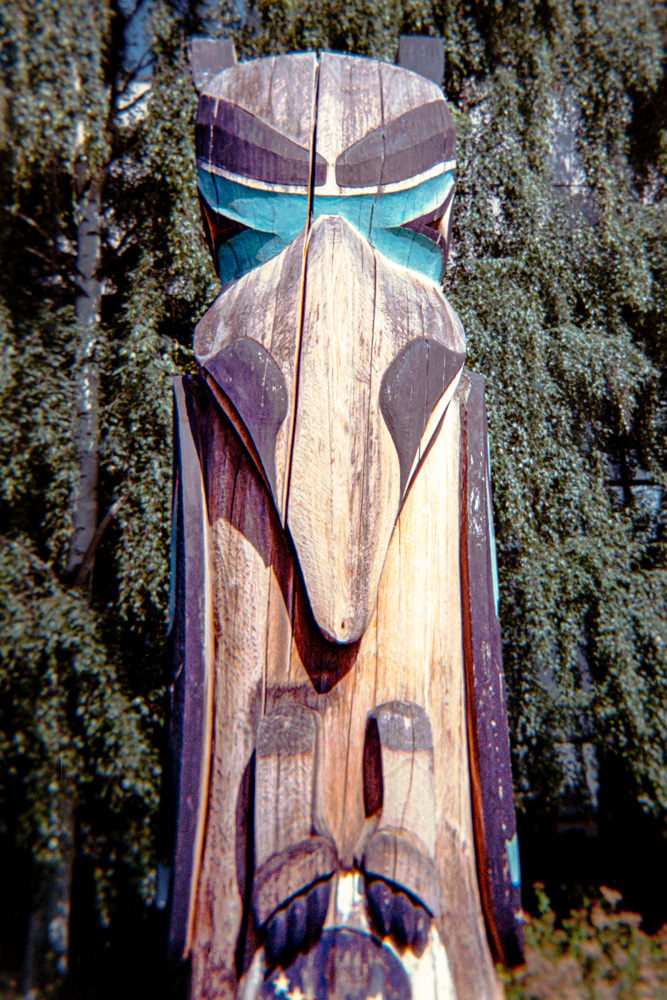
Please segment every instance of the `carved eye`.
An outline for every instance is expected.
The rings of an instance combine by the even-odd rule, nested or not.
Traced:
[[[268,481],[275,494],[276,484],[275,449],[278,432],[288,412],[288,395],[285,380],[277,364],[261,344],[250,338],[239,338],[230,343],[204,365],[232,403],[252,438]]]
[[[210,251],[215,262],[219,247],[249,228],[235,221],[212,209],[199,191],[198,193],[206,240]]]
[[[453,201],[455,190],[452,186],[443,203],[427,214],[404,224],[404,227],[421,234],[434,241],[442,250],[444,262],[446,264],[451,238],[452,214]]]
[[[386,122],[353,144],[338,157],[336,164],[336,181],[340,187],[366,187],[391,184],[417,176],[439,163],[455,159],[455,134],[452,119],[444,100],[438,100],[408,111],[394,120]]]
[[[379,397],[380,409],[397,451],[399,459],[401,494],[404,490],[422,437],[434,408],[461,367],[466,355],[452,351],[439,342],[429,338],[419,338],[410,342],[391,362],[382,379]]]
[[[199,102],[195,132],[197,163],[206,168],[222,168],[238,175],[270,183],[304,186],[309,185],[311,158],[310,149],[301,146],[242,108],[228,102],[202,95]],[[317,154],[315,166],[315,187],[325,183],[327,166],[322,156]]]

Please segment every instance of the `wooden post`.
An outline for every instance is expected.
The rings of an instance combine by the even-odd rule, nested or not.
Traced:
[[[309,53],[263,59],[203,74],[196,130],[198,177],[206,234],[224,288],[194,331],[199,374],[175,380],[176,439],[171,799],[175,803],[170,902],[171,959],[191,959],[193,1000],[226,998],[492,1000],[503,996],[494,961],[522,962],[518,861],[501,656],[483,378],[464,373],[465,339],[461,323],[439,287],[449,242],[456,136],[439,85],[404,68],[350,56]]]

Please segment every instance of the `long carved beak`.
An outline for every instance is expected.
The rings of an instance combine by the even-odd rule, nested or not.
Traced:
[[[279,512],[294,541],[313,614],[324,635],[338,643],[354,642],[365,632],[372,613],[388,545],[406,489],[454,391],[465,359],[464,335],[458,319],[435,283],[385,259],[349,222],[338,216],[322,216],[278,257],[240,279],[218,298],[197,329],[195,348],[201,364],[215,379],[215,389],[228,403],[227,409],[263,472]],[[246,303],[253,303],[252,320]]]

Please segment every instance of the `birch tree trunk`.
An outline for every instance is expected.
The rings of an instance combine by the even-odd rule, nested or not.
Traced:
[[[99,420],[98,409],[99,377],[98,348],[101,293],[100,267],[101,261],[101,199],[102,177],[88,178],[84,162],[80,162],[77,166],[77,183],[79,198],[79,214],[77,226],[77,277],[76,312],[78,337],[75,379],[75,402],[74,433],[77,461],[77,479],[72,496],[72,511],[73,533],[68,562],[68,572],[74,574],[81,565],[95,534],[98,517],[97,487],[98,479]],[[89,588],[92,575],[92,567],[77,582]]]
[[[97,491],[99,456],[99,368],[98,353],[101,293],[101,210],[102,176],[89,176],[83,156],[74,167],[78,198],[76,292],[77,345],[74,375],[75,401],[73,434],[76,451],[76,476],[71,498],[73,534],[68,557],[67,571],[74,585],[90,594],[98,513]],[[33,886],[33,906],[29,922],[24,961],[22,991],[26,1000],[33,1000],[43,986],[66,977],[69,965],[71,897],[76,829],[76,788],[73,782],[60,776],[59,789],[54,802],[59,828],[57,859],[54,863],[35,862]]]

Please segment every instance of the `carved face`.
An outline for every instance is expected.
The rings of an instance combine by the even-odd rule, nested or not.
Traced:
[[[368,626],[388,545],[400,507],[420,459],[454,391],[466,355],[462,326],[438,287],[447,250],[453,193],[454,131],[441,90],[420,76],[390,65],[350,56],[304,54],[260,60],[227,69],[212,80],[201,95],[197,121],[198,180],[205,223],[224,290],[196,328],[195,351],[213,392],[234,423],[263,474],[282,521],[291,533],[316,621],[326,636],[340,643],[358,639]]]

